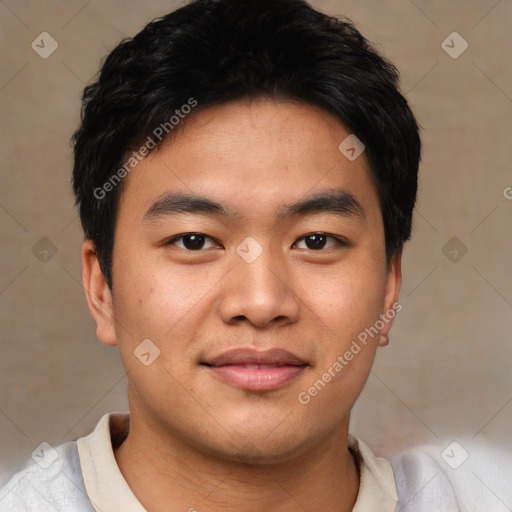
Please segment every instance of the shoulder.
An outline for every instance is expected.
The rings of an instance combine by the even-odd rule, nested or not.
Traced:
[[[399,501],[397,505],[397,510],[408,510],[416,512],[430,512],[434,510],[438,512],[456,512],[460,511],[457,495],[448,474],[426,447],[416,447],[394,454],[389,458],[395,477],[395,482]]]
[[[86,493],[81,470],[76,441],[70,441],[54,448],[47,444],[42,445],[33,455],[22,469],[11,476],[6,483],[0,487],[0,511],[5,512],[51,512],[61,510],[72,510],[78,512],[94,512]]]
[[[512,473],[512,460],[510,452],[482,439],[467,439],[460,442],[455,441],[445,444],[427,445],[411,448],[388,457],[393,469],[399,500],[398,510],[405,512],[418,512],[435,510],[448,512],[457,511],[483,512],[509,510],[512,503],[512,489],[509,484]]]

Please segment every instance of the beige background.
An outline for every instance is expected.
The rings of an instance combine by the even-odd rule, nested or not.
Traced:
[[[400,69],[403,89],[423,128],[424,153],[413,238],[404,253],[403,309],[393,327],[390,346],[379,351],[374,370],[353,415],[352,432],[364,439],[377,454],[387,455],[398,449],[421,443],[433,445],[438,452],[455,439],[471,454],[460,470],[475,473],[474,482],[497,494],[479,473],[476,454],[484,442],[512,454],[510,427],[512,420],[512,270],[512,203],[512,199],[511,138],[512,89],[511,50],[512,1],[500,1],[316,0],[312,5],[334,15],[347,15]],[[97,71],[100,60],[123,37],[136,34],[146,22],[181,5],[175,1],[48,1],[6,0],[0,3],[0,117],[1,121],[0,256],[0,483],[44,440],[54,445],[87,434],[103,413],[126,408],[126,378],[115,348],[107,348],[97,341],[80,282],[80,245],[83,237],[69,186],[72,162],[68,139],[77,125],[81,90]],[[31,47],[31,43],[42,31],[50,32],[60,46],[48,59],[42,59]],[[470,44],[457,60],[449,56],[440,44],[455,30]],[[58,252],[45,263],[34,256],[33,247],[43,237],[49,238]],[[451,262],[442,249],[455,236],[468,252],[457,262]]]

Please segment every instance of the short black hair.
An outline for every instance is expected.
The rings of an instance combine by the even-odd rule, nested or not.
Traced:
[[[308,103],[319,107],[332,114],[363,143],[377,190],[384,223],[387,265],[411,236],[413,210],[417,193],[418,169],[421,156],[421,143],[418,124],[406,100],[400,91],[398,70],[365,39],[349,18],[330,16],[313,9],[305,0],[195,0],[182,7],[149,23],[135,37],[122,40],[103,61],[97,80],[83,89],[81,123],[71,139],[74,149],[73,188],[85,236],[93,241],[100,266],[108,284],[112,290],[112,258],[117,206],[123,183],[122,178],[130,170],[126,161],[149,137],[158,148],[182,129],[188,117],[208,107],[246,98],[268,97]],[[180,114],[180,123],[171,122]],[[181,115],[192,110],[189,116]]]

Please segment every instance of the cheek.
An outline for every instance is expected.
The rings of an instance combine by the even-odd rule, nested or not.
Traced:
[[[208,286],[208,279],[198,279],[198,275],[193,269],[176,271],[176,266],[172,266],[161,259],[157,260],[148,256],[140,257],[136,254],[129,255],[127,251],[117,257],[115,271],[116,279],[114,293],[115,302],[114,309],[117,321],[124,322],[130,327],[129,331],[138,336],[162,338],[191,311],[205,293],[204,288]]]
[[[315,320],[321,331],[318,336],[318,342],[322,347],[317,367],[310,382],[312,394],[317,393],[314,399],[310,393],[312,408],[319,414],[325,414],[332,409],[332,404],[337,402],[340,415],[352,407],[364,386],[370,372],[376,351],[378,336],[375,325],[382,311],[385,289],[385,274],[378,250],[374,253],[366,246],[363,250],[355,251],[331,273],[322,277],[322,286],[315,285],[308,296],[311,307],[317,314],[321,321]]]
[[[322,292],[318,291],[308,297],[310,308],[319,313],[312,318],[316,325],[317,341],[319,347],[317,364],[301,392],[302,404],[308,401],[307,408],[312,417],[332,416],[333,421],[338,421],[353,407],[367,380],[375,357],[378,335],[371,328],[380,317],[383,291],[378,279],[365,279],[364,276],[371,272],[368,266],[367,273],[362,274],[354,268],[325,280]]]
[[[133,376],[145,375],[140,384],[144,386],[149,385],[149,380],[158,367],[161,374],[153,383],[156,387],[169,386],[169,373],[185,385],[190,379],[190,372],[194,367],[198,341],[196,334],[198,327],[207,323],[212,310],[210,302],[212,292],[218,281],[218,275],[213,272],[203,272],[193,266],[178,269],[165,262],[150,264],[147,257],[143,265],[133,264],[128,265],[128,259],[124,256],[119,258],[119,271],[123,278],[117,290],[119,299],[115,301],[114,311],[120,354],[126,369],[133,372]],[[151,366],[152,372],[148,372],[134,356],[142,342],[148,338],[157,347],[158,357]]]
[[[316,314],[318,321],[318,326],[325,334],[329,338],[337,339],[336,350],[342,349],[344,345],[359,335],[360,332],[374,324],[379,317],[384,299],[385,284],[377,268],[369,261],[367,265],[362,265],[362,258],[354,258],[358,264],[347,263],[322,276],[318,283],[303,292],[303,297],[307,298],[305,301]]]

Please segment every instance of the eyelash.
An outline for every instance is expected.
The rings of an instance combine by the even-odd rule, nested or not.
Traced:
[[[313,232],[302,236],[293,244],[303,240],[309,236],[314,235],[323,235],[336,241],[337,246],[342,247],[346,247],[350,244],[346,240],[331,234],[324,232]],[[190,232],[175,236],[165,242],[164,246],[174,245],[174,242],[186,236],[191,235],[199,235],[214,241],[220,245],[222,245],[216,241],[211,237],[202,233],[194,232]],[[190,252],[201,252],[204,250],[202,248],[196,251],[184,248],[178,248],[185,251]],[[310,251],[317,252],[321,252],[326,250],[325,247],[317,250],[309,249]],[[326,248],[330,250],[333,246],[329,247]]]

